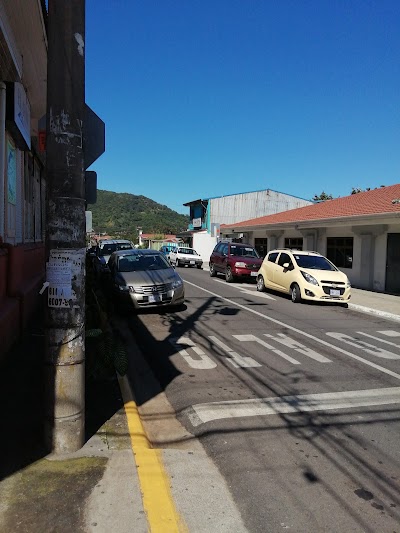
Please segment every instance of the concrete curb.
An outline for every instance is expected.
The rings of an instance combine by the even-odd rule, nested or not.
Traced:
[[[363,306],[356,304],[348,303],[349,309],[366,314],[368,314],[395,321],[400,323],[400,315],[393,314],[388,312],[375,309],[368,307]]]

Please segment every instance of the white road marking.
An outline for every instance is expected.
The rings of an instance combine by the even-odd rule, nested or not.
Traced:
[[[269,334],[264,334],[265,336],[274,340],[279,343],[280,343],[299,352],[319,362],[324,363],[328,363],[332,362],[331,360],[309,348],[295,340],[290,338],[282,333],[278,333],[276,336]]]
[[[177,338],[173,338],[169,340],[171,344],[180,354],[189,365],[191,368],[198,369],[214,369],[217,365],[211,358],[207,356],[203,350],[197,346],[190,338],[181,336],[183,337]],[[192,358],[184,347],[191,348],[201,359],[196,359]]]
[[[301,364],[300,362],[293,358],[287,355],[280,350],[275,348],[271,345],[264,341],[256,337],[255,335],[248,334],[246,335],[234,335],[232,336],[242,342],[256,342],[267,348],[279,356],[283,358],[293,364]]]
[[[400,359],[400,355],[396,354],[380,348],[371,344],[361,341],[343,333],[337,332],[326,332],[326,335],[342,341],[350,345],[360,349],[374,356],[381,358],[395,360]]]
[[[254,290],[255,291],[248,289],[246,284],[237,284],[237,283],[234,285],[230,285],[230,287],[238,289],[241,293],[248,294],[266,299],[275,300],[275,298],[264,292],[261,292]],[[216,279],[214,279],[215,282],[222,283],[226,285],[226,282],[222,280]]]
[[[380,338],[369,334],[364,332],[358,331],[360,332],[355,332],[357,333],[373,339],[379,341],[379,342],[387,344],[397,348],[400,349],[400,346],[397,344]]]
[[[382,330],[377,332],[386,336],[393,337],[400,337],[400,333],[399,331],[389,330]]]
[[[223,349],[230,357],[225,358],[236,368],[240,367],[245,368],[251,368],[263,366],[252,358],[247,356],[242,356],[240,355],[225,344],[216,337],[214,336],[209,336],[209,339],[213,341],[216,345]]]
[[[286,328],[323,345],[328,347],[333,350],[345,355],[390,376],[400,380],[400,374],[392,371],[373,362],[367,360],[359,356],[312,335],[283,322],[261,313],[244,305],[238,303],[228,298],[220,296],[220,295],[188,281],[185,281],[185,284],[193,286],[221,300],[228,302],[232,305],[241,308],[266,320]]]
[[[287,396],[256,399],[215,402],[194,405],[188,409],[188,416],[194,427],[204,423],[221,419],[226,419],[283,414],[288,413],[302,413],[314,411],[321,411],[394,404],[400,403],[400,387],[363,390]]]

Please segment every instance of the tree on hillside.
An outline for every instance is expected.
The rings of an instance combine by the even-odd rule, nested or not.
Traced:
[[[324,201],[333,199],[333,196],[330,194],[328,194],[323,191],[322,192],[320,195],[314,195],[314,198],[313,196],[312,201]]]
[[[362,192],[370,191],[372,189],[369,187],[364,189],[352,187],[352,189],[351,194],[353,195]],[[381,185],[380,188],[385,187],[385,185]],[[375,187],[376,190],[379,187]]]

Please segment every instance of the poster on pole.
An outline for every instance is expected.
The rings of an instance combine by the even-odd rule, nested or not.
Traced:
[[[65,308],[76,307],[76,294],[73,288],[73,281],[83,275],[82,270],[83,261],[85,250],[54,249],[50,251],[49,261],[46,265],[46,280],[48,283],[48,306],[51,307]]]

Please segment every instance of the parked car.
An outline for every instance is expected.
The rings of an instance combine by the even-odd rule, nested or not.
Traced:
[[[290,294],[293,302],[299,302],[303,299],[324,302],[338,302],[347,303],[351,296],[351,285],[347,276],[325,257],[317,252],[282,249],[277,249],[269,252],[265,258],[257,276],[257,290],[262,291],[268,288]]]
[[[202,268],[203,261],[200,255],[193,248],[179,247],[170,251],[169,258],[172,265],[176,267],[183,266]]]
[[[227,242],[221,241],[215,247],[210,257],[209,268],[210,277],[214,277],[219,273],[224,274],[227,282],[232,282],[239,278],[244,279],[256,278],[259,268],[261,267],[262,261],[257,252],[252,246],[248,244]]]
[[[134,245],[131,241],[122,239],[103,239],[98,242],[96,246],[88,250],[89,256],[93,258],[93,264],[94,270],[96,275],[101,275],[108,271],[107,263],[112,253],[119,250],[127,250],[134,249]]]
[[[170,253],[177,248],[177,244],[173,243],[165,245],[161,245],[160,252],[164,254],[168,260],[169,262],[170,260]]]
[[[184,287],[183,280],[167,260],[162,252],[146,249],[133,249],[114,252],[111,256],[108,263],[109,272],[107,285],[117,306],[121,309],[139,309],[163,306],[181,306],[184,302]]]

